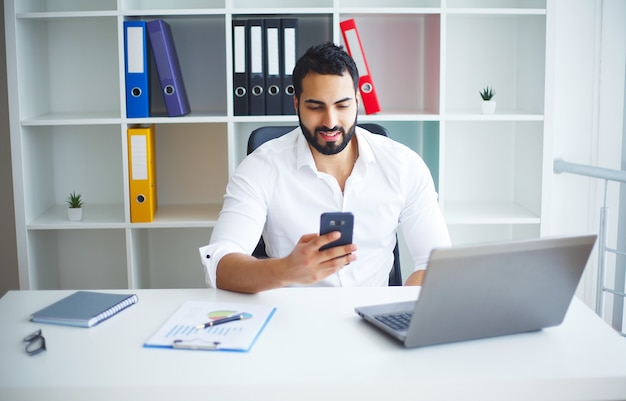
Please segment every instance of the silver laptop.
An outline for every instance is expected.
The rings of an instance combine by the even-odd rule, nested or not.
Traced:
[[[405,347],[417,347],[533,331],[560,324],[564,318],[596,240],[596,235],[577,236],[537,239],[447,248],[433,250],[418,301],[414,301],[359,307],[355,308],[356,313],[372,324],[401,341]]]

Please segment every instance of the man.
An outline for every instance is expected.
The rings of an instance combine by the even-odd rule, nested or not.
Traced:
[[[450,245],[448,232],[439,207],[433,181],[427,166],[417,154],[408,148],[383,136],[370,133],[356,126],[358,106],[358,73],[354,60],[341,48],[329,42],[311,48],[298,61],[292,74],[295,90],[294,103],[301,127],[260,147],[243,161],[232,176],[226,191],[224,205],[208,246],[200,248],[208,285],[222,289],[251,293],[279,287],[303,285],[334,286],[386,286],[392,263],[397,227],[401,228],[411,252],[416,270],[406,281],[406,285],[421,285],[424,268],[432,248]],[[354,244],[319,251],[320,247],[337,239],[339,232],[318,235],[320,214],[328,211],[351,211],[354,215]],[[262,233],[270,259],[257,259],[251,255]]]

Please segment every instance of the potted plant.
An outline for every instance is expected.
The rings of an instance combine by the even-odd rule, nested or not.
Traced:
[[[81,221],[83,216],[83,210],[82,206],[84,205],[81,194],[77,194],[73,192],[69,194],[67,199],[68,209],[68,217],[70,221]]]
[[[492,99],[495,95],[495,92],[492,87],[486,86],[483,90],[479,92],[482,99],[483,100],[482,105],[482,114],[493,114],[495,110],[496,106],[496,101]]]

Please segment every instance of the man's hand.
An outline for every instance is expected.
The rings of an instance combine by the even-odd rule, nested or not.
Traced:
[[[286,275],[287,281],[291,284],[310,284],[318,282],[335,273],[346,265],[358,259],[354,253],[357,249],[356,245],[352,244],[330,248],[323,251],[318,251],[321,247],[340,238],[340,233],[336,231],[324,235],[312,234],[308,234],[301,237],[291,254],[286,257],[286,261],[288,268]]]
[[[254,293],[270,289],[284,287],[291,284],[311,284],[319,282],[358,258],[354,253],[358,248],[355,244],[333,247],[320,252],[319,248],[341,237],[340,233],[336,231],[324,235],[314,234],[307,234],[302,236],[290,254],[283,258],[258,259],[249,255],[234,253],[226,255],[219,262],[216,273],[217,288],[239,292]]]

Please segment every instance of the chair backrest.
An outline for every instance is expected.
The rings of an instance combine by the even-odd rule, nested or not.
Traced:
[[[253,130],[248,140],[247,150],[247,154],[251,153],[262,144],[268,141],[279,137],[291,131],[297,127],[293,126],[265,126]],[[400,264],[398,241],[396,236],[396,243],[393,251],[394,257],[393,266],[389,278],[388,286],[399,286],[403,285]],[[389,137],[389,133],[385,128],[378,124],[372,123],[363,123],[357,125],[373,133]],[[266,258],[265,245],[262,237],[252,255],[258,258]]]

